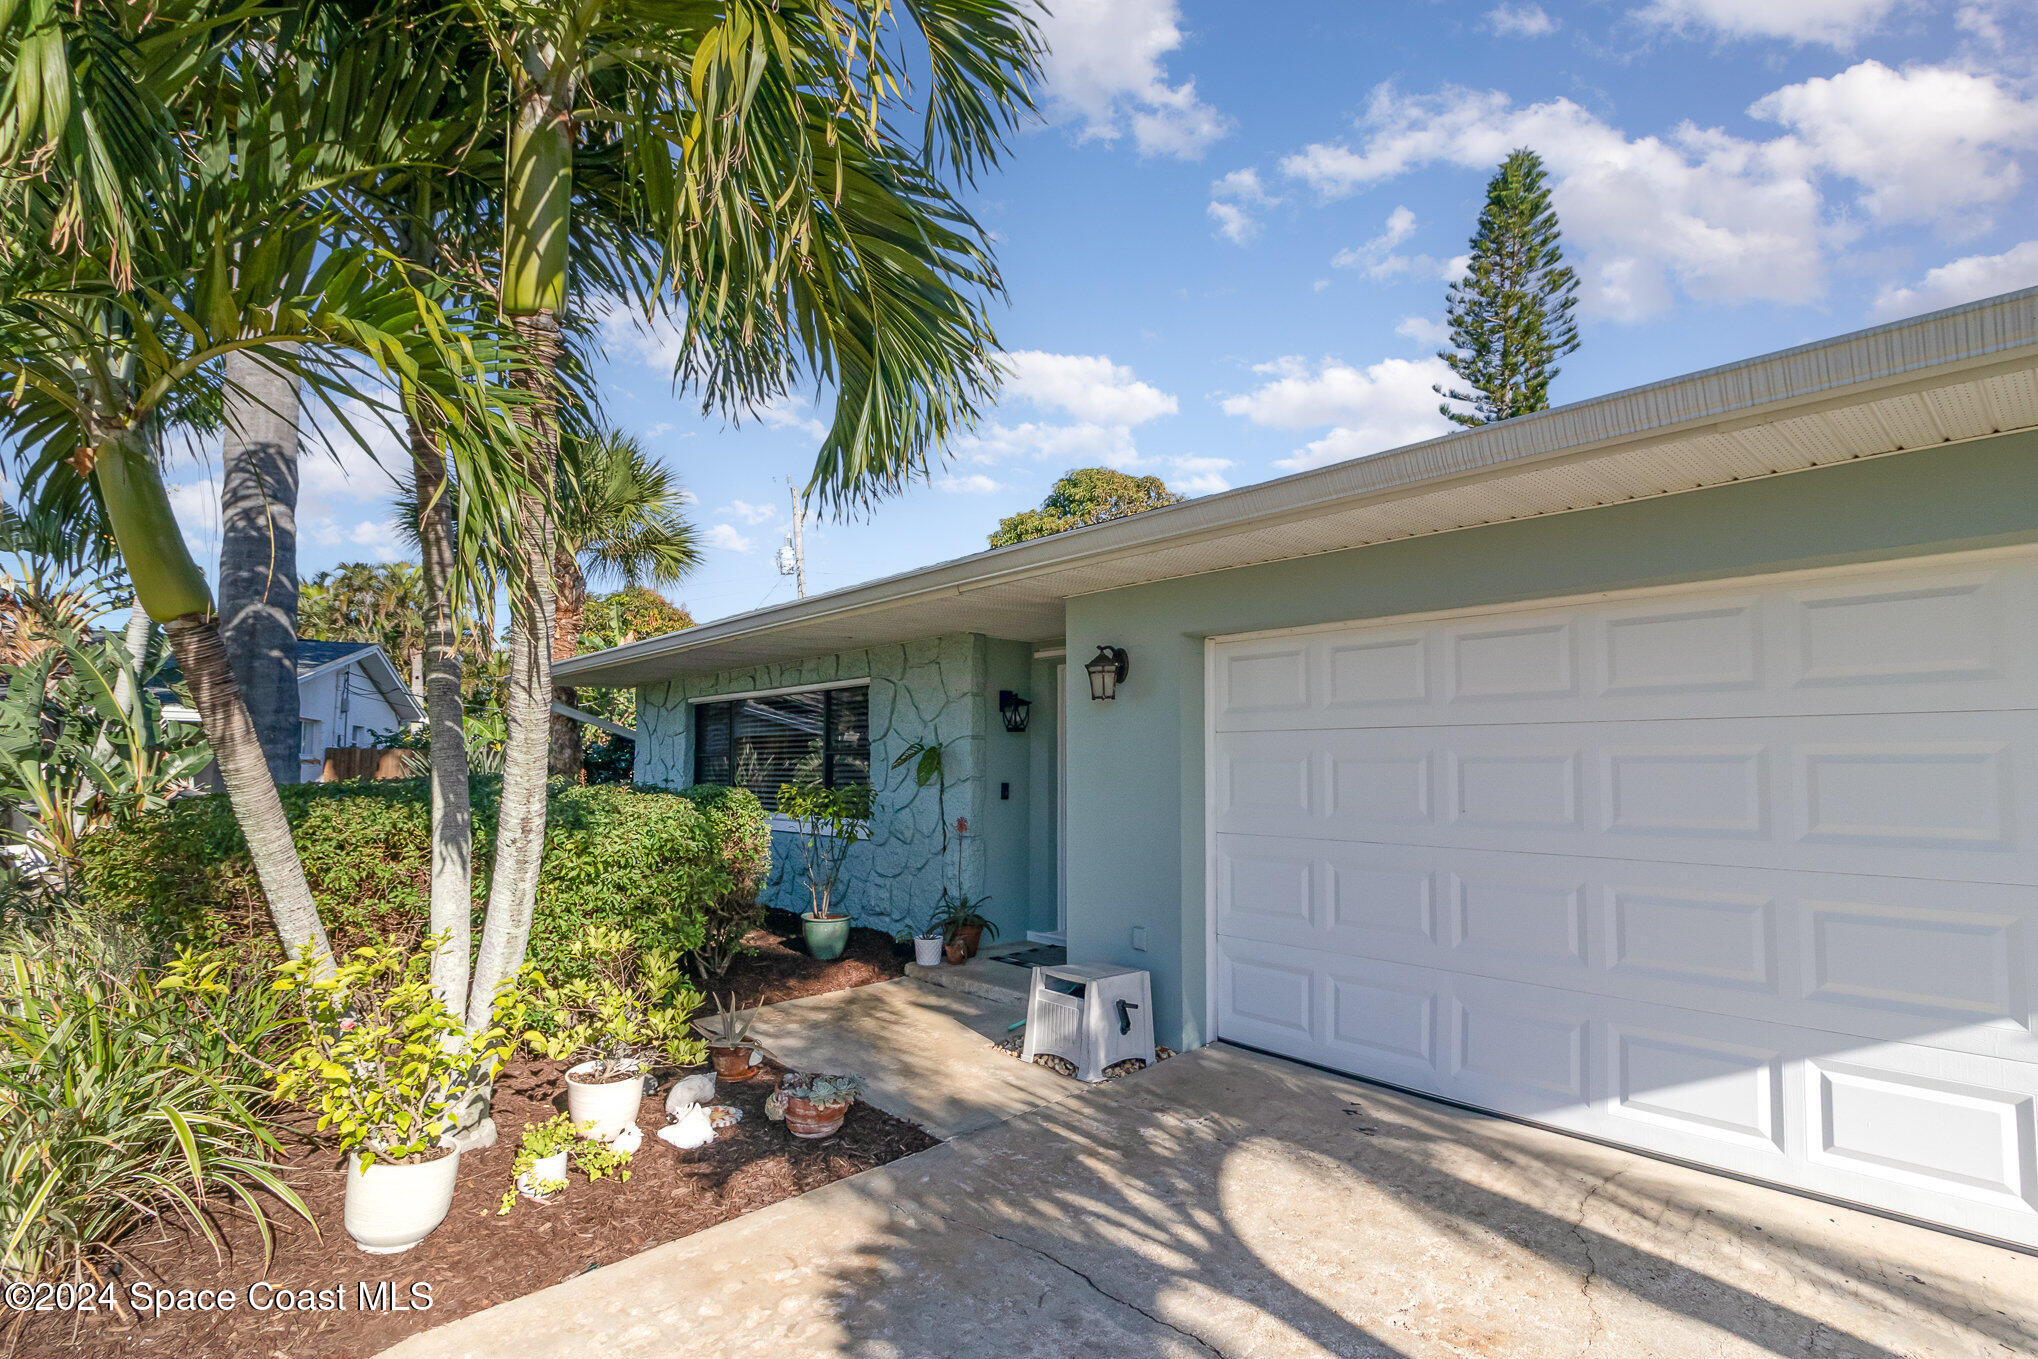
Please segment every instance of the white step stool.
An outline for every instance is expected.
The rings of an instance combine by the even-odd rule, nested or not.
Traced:
[[[1150,974],[1142,969],[1064,965],[1034,967],[1029,987],[1028,1013],[1022,1057],[1029,1062],[1043,1053],[1059,1056],[1076,1066],[1077,1079],[1093,1083],[1103,1081],[1105,1069],[1129,1057],[1139,1057],[1151,1068],[1155,1063]]]

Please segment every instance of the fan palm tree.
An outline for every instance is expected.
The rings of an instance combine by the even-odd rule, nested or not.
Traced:
[[[678,585],[701,560],[695,528],[683,512],[685,497],[676,480],[630,436],[607,431],[592,439],[574,439],[564,443],[553,566],[557,587],[557,609],[550,655],[555,663],[575,656],[591,583],[609,587]],[[576,779],[582,767],[581,725],[573,718],[554,714],[551,729],[550,774]],[[557,698],[570,705],[578,701],[571,688],[559,688]]]

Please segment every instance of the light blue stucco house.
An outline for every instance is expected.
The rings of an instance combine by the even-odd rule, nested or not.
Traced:
[[[1150,969],[1161,1041],[1184,1048],[1220,1039],[1649,1151],[2020,1244],[2038,1246],[2038,1034],[2038,288],[761,610],[568,662],[561,681],[638,689],[640,782],[758,776],[797,756],[874,785],[873,841],[859,853],[853,911],[884,926],[921,921],[947,882],[987,896],[1006,938],[1065,939],[1072,960]],[[939,740],[950,753],[945,850],[939,813],[891,762],[911,742]],[[1095,697],[1086,665],[1103,648],[1123,649],[1127,672],[1110,699]],[[1007,731],[1001,693],[1031,703],[1024,731]],[[774,900],[804,906],[778,869]]]

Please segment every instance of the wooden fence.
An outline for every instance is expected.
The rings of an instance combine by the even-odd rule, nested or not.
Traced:
[[[327,748],[319,782],[332,782],[356,779],[398,779],[414,776],[407,764],[404,751],[367,748]]]

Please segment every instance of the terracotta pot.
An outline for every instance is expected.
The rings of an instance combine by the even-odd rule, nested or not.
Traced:
[[[964,945],[964,958],[976,957],[983,932],[983,925],[968,925],[957,929],[956,939]]]
[[[756,1066],[753,1057],[753,1048],[747,1044],[734,1047],[711,1046],[708,1050],[716,1076],[724,1080],[737,1081],[746,1080],[756,1072]]]
[[[961,939],[950,941],[943,946],[942,954],[947,963],[954,965],[960,965],[967,961],[968,955],[965,946]]]
[[[842,1126],[849,1102],[819,1105],[802,1098],[788,1097],[785,1101],[785,1121],[788,1128],[795,1136],[805,1139],[820,1139],[833,1135]]]

